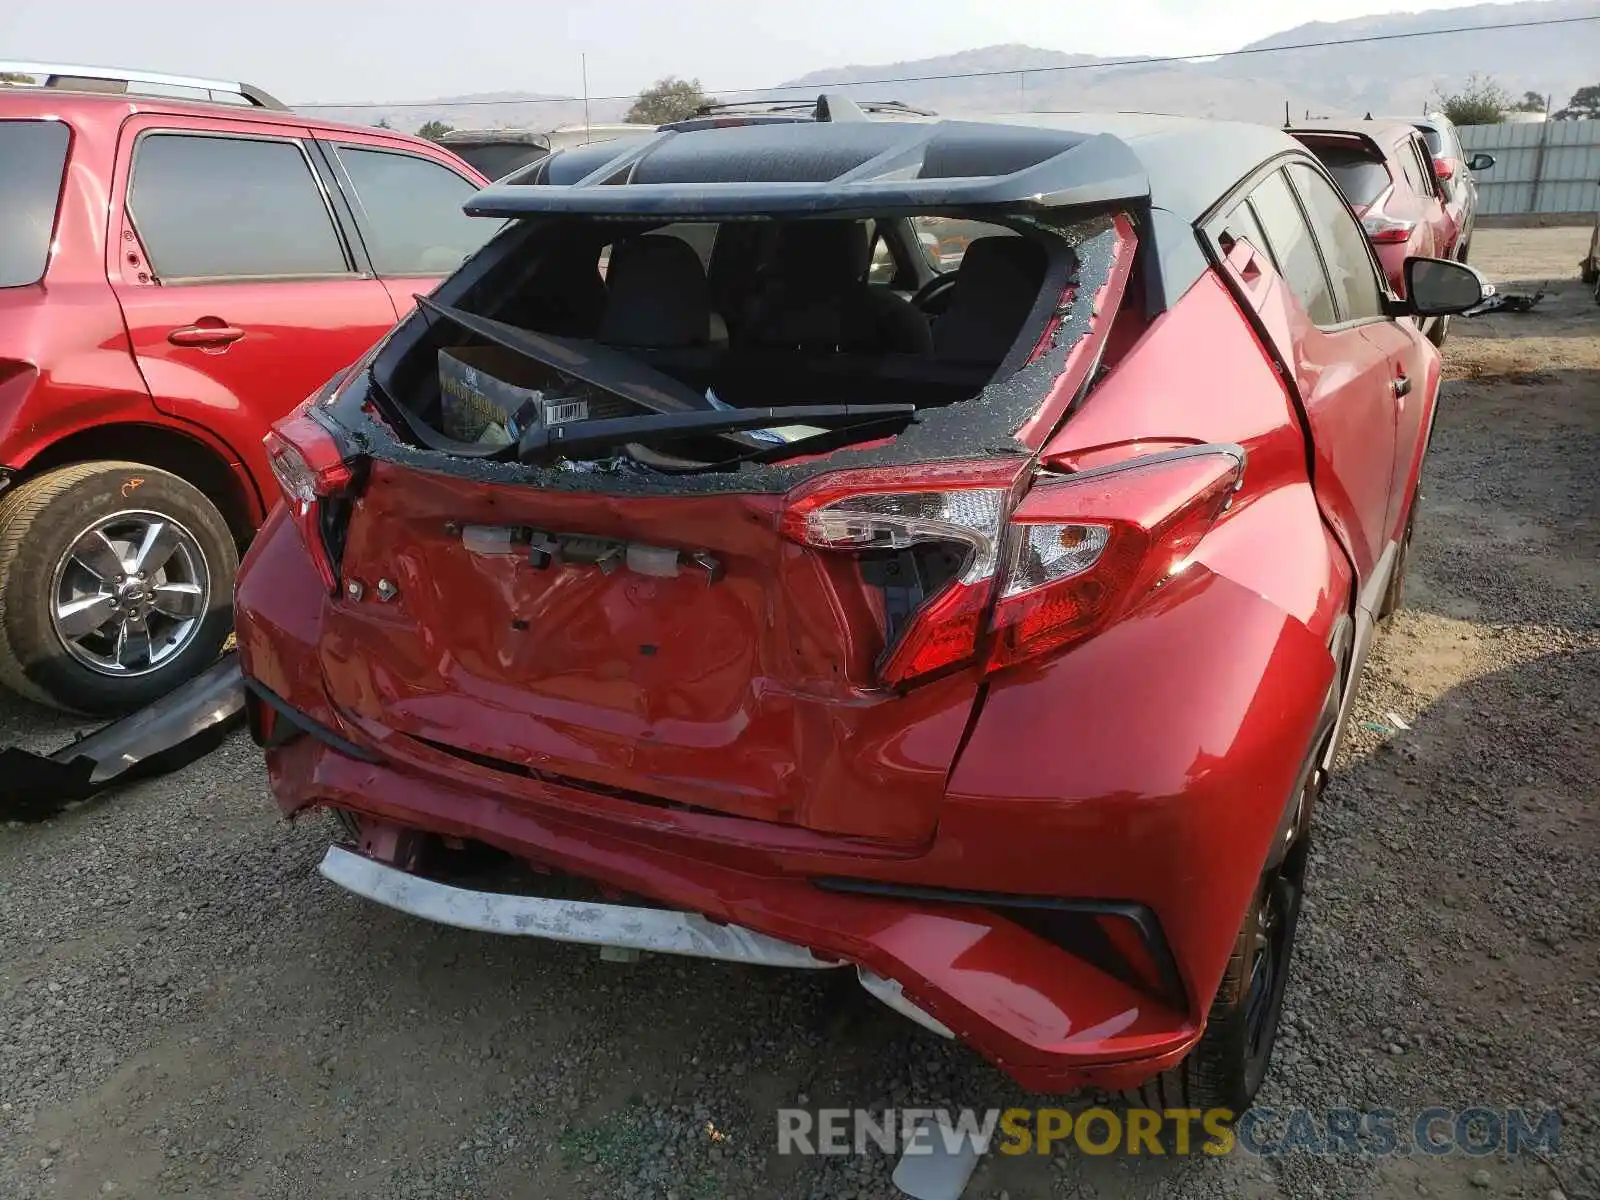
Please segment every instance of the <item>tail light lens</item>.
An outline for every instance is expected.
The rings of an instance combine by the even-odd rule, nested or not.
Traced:
[[[355,476],[354,466],[330,430],[310,414],[310,401],[271,428],[264,440],[268,461],[320,577],[330,592],[338,586],[337,571],[324,528],[325,505],[330,501],[344,498],[352,488]]]
[[[1408,241],[1416,226],[1416,222],[1392,218],[1381,212],[1369,211],[1362,219],[1363,227],[1370,241],[1375,244],[1402,244]]]
[[[1132,602],[1181,570],[1191,552],[1225,509],[1242,480],[1244,452],[1236,447],[1206,447],[1153,456],[1127,464],[1036,483],[1012,516],[1003,583],[992,615],[991,669],[1033,658],[1096,633]]]
[[[914,483],[898,483],[889,472],[852,472],[822,478],[793,495],[781,518],[784,535],[806,546],[848,552],[905,549],[940,542],[964,556],[943,586],[928,596],[890,638],[879,661],[878,678],[892,687],[980,658],[987,642],[986,664],[992,670],[1052,651],[1096,632],[1135,599],[1173,575],[1229,502],[1242,477],[1244,451],[1234,446],[1180,450],[1037,484],[1011,512],[1015,467],[1006,468],[1003,479],[990,464],[948,464]]]
[[[910,483],[894,471],[863,471],[825,477],[793,496],[782,517],[783,533],[794,541],[821,549],[863,552],[946,544],[964,555],[961,562],[945,585],[919,606],[888,644],[877,668],[880,681],[891,686],[973,659],[977,652],[997,566],[1004,515],[1016,475],[1015,465],[1003,468],[1003,476],[986,463],[937,466]]]
[[[1432,165],[1435,176],[1440,182],[1447,182],[1454,177],[1455,170],[1448,158],[1436,157],[1432,161]]]

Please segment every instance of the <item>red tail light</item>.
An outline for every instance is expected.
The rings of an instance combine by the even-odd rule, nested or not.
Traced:
[[[1455,170],[1448,158],[1436,157],[1432,161],[1432,165],[1436,178],[1442,182],[1446,182],[1453,178]]]
[[[1186,559],[1228,504],[1241,482],[1244,454],[1238,447],[1209,446],[1152,456],[1126,464],[1036,483],[1013,515],[1001,588],[990,624],[994,634],[988,665],[995,669],[1039,655],[1095,634],[1131,603],[1182,569]]]
[[[1408,241],[1417,222],[1394,219],[1378,211],[1369,211],[1363,218],[1362,223],[1369,239],[1374,244],[1402,244]]]
[[[897,469],[848,472],[821,478],[792,495],[782,516],[782,532],[792,540],[816,548],[860,552],[944,545],[962,549],[965,556],[948,581],[921,605],[887,645],[877,671],[881,682],[892,686],[975,658],[996,572],[1003,520],[1017,476],[1017,464],[961,463],[919,468],[914,478]]]
[[[848,472],[821,478],[792,495],[782,517],[782,532],[793,541],[822,549],[859,552],[942,544],[964,555],[947,578],[888,640],[878,666],[879,681],[893,687],[979,658],[988,635],[987,665],[991,670],[1048,652],[1097,632],[1131,602],[1172,575],[1229,502],[1241,479],[1244,452],[1235,446],[1186,449],[1036,484],[1006,520],[1015,488],[1015,465],[948,464],[906,482],[902,471]]]
[[[337,585],[337,574],[322,527],[324,501],[346,495],[354,481],[354,468],[332,433],[311,415],[306,404],[275,425],[264,439],[269,464],[321,578],[331,592]]]

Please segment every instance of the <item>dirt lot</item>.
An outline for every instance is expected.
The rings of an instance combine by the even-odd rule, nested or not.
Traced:
[[[1024,1101],[996,1072],[834,981],[670,959],[616,967],[579,948],[471,936],[422,924],[343,895],[313,873],[331,831],[319,820],[286,827],[274,817],[254,747],[240,735],[203,763],[39,826],[0,828],[0,1198],[209,1195],[245,1197],[877,1197],[891,1195],[887,1158],[801,1160],[774,1153],[776,1106],[1005,1105]],[[969,1186],[968,1197],[1323,1196],[1600,1196],[1600,743],[1600,312],[1575,283],[1582,230],[1480,231],[1474,260],[1495,279],[1555,279],[1559,290],[1531,314],[1455,322],[1406,609],[1380,639],[1321,821],[1284,1034],[1260,1103],[1275,1110],[1385,1107],[1409,1118],[1427,1105],[1560,1107],[1560,1152],[1537,1158],[1232,1156],[1221,1159],[991,1158]],[[69,725],[10,703],[0,710],[0,741],[50,747]]]

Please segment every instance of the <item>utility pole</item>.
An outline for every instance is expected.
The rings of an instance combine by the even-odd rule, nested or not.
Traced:
[[[580,56],[581,67],[584,121],[584,135],[586,144],[590,139],[590,123],[589,90],[587,80],[586,52]]]

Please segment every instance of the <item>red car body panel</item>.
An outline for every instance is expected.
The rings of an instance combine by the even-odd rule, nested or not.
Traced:
[[[735,520],[725,497],[628,497],[624,512],[615,497],[517,488],[424,474],[376,462],[345,546],[344,569],[355,579],[390,578],[409,601],[377,611],[368,605],[331,604],[324,618],[320,646],[324,686],[347,715],[461,751],[560,772],[600,787],[645,791],[667,800],[751,818],[914,845],[931,835],[946,774],[968,720],[980,680],[971,672],[935,681],[904,696],[870,692],[872,653],[817,616],[851,602],[852,590],[833,578],[850,564],[806,554],[774,537],[777,497],[745,496]],[[723,563],[726,574],[713,588],[700,572],[658,580],[626,572],[531,572],[520,555],[478,556],[463,547],[462,524],[518,524],[703,546]],[[870,807],[855,802],[864,791],[882,798]],[[560,630],[559,641],[531,631]]]
[[[277,497],[260,444],[269,426],[369,348],[397,319],[388,284],[404,295],[431,287],[438,280],[362,278],[229,281],[157,284],[125,208],[133,139],[150,129],[296,138],[327,138],[385,146],[440,163],[476,186],[486,182],[462,161],[424,140],[339,126],[274,111],[21,88],[0,90],[0,120],[56,119],[72,134],[51,254],[43,279],[32,285],[0,289],[0,466],[21,477],[38,461],[72,461],[70,450],[53,452],[72,436],[127,425],[165,430],[226,465],[236,480],[243,518],[257,524]],[[229,325],[244,332],[237,341],[174,345],[173,333]]]

